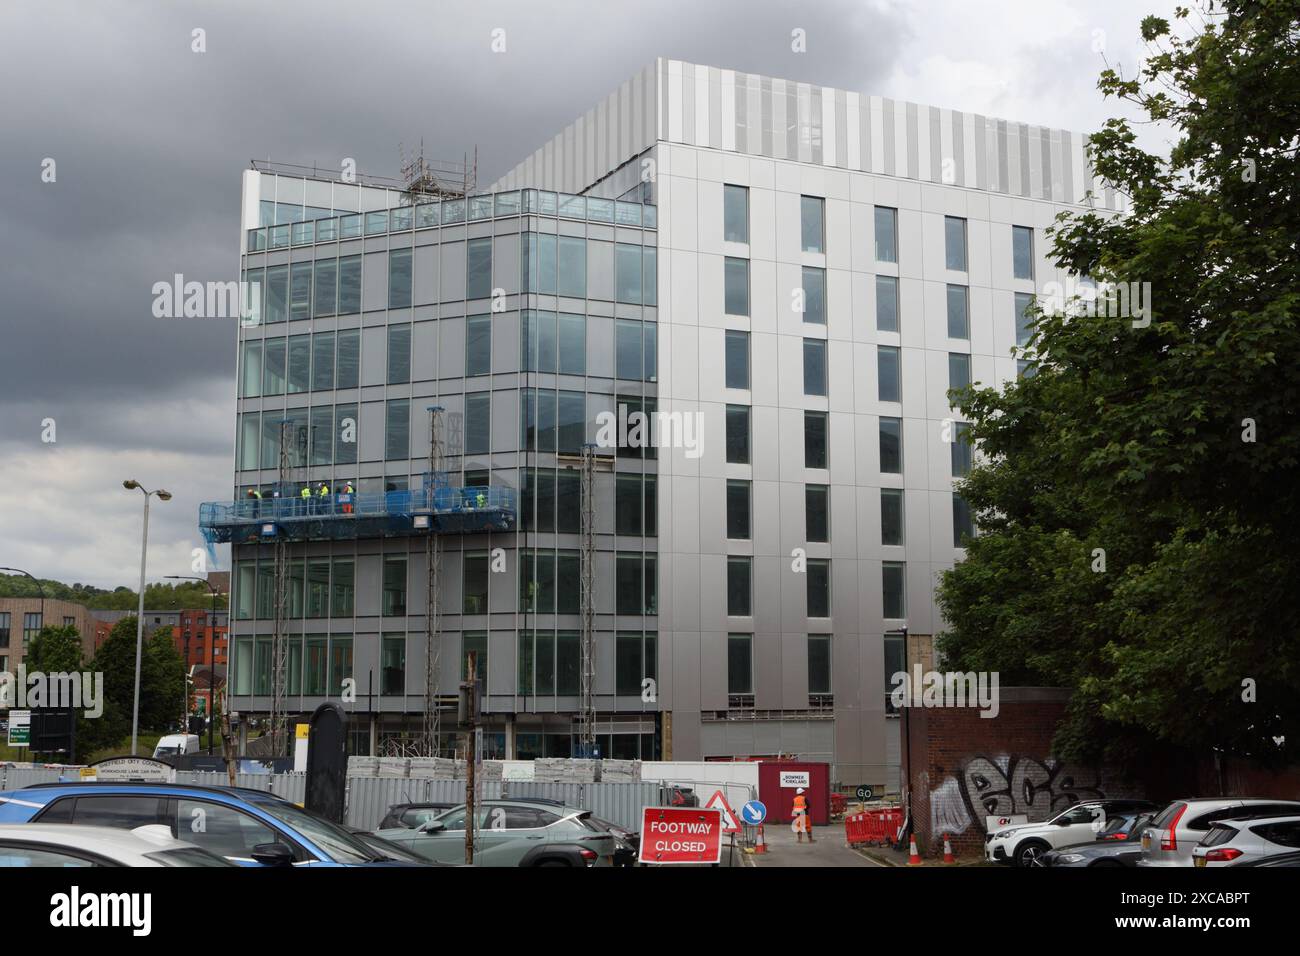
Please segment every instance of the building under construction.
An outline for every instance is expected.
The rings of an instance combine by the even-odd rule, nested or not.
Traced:
[[[258,285],[240,334],[238,449],[232,501],[205,508],[203,525],[213,540],[234,541],[234,706],[283,726],[324,699],[345,697],[361,752],[449,752],[451,705],[467,652],[477,650],[488,752],[513,757],[581,754],[694,760],[783,754],[832,763],[839,785],[897,786],[898,738],[888,693],[895,673],[932,660],[935,576],[961,558],[972,515],[953,484],[972,464],[948,390],[1015,379],[1030,335],[1025,311],[1040,288],[1068,277],[1048,259],[1045,232],[1059,211],[1117,204],[1116,193],[1094,177],[1079,134],[662,58],[638,73],[491,185],[477,189],[474,159],[452,166],[403,155],[404,181],[334,181],[311,170],[252,169],[243,178],[243,277]],[[676,430],[644,448],[631,421],[650,412]],[[616,418],[615,442],[599,425]]]

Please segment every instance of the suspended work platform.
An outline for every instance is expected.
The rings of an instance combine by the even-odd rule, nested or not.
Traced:
[[[335,492],[322,496],[313,492],[310,497],[301,497],[302,483],[282,483],[280,496],[241,499],[233,502],[208,502],[200,505],[199,527],[208,544],[289,541],[318,541],[511,531],[516,526],[517,502],[515,490],[497,486],[455,488],[446,483],[444,476],[425,474],[421,489],[350,495]]]

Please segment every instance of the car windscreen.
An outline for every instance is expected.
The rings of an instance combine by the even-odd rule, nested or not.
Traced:
[[[382,857],[362,841],[338,825],[289,803],[280,801],[257,801],[258,808],[300,833],[327,853],[334,862],[354,864],[376,862]]]
[[[237,867],[238,865],[197,847],[186,847],[147,853],[146,857],[168,867]]]

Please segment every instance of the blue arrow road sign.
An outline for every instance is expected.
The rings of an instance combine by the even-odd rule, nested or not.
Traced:
[[[766,816],[766,807],[761,801],[753,800],[746,803],[741,810],[741,815],[744,823],[755,826],[763,823]]]

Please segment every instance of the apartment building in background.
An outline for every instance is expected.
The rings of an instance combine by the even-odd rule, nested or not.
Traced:
[[[740,759],[781,754],[832,762],[837,783],[897,786],[898,737],[887,703],[888,676],[919,657],[942,624],[933,597],[938,574],[958,561],[973,522],[954,485],[973,460],[948,389],[1009,381],[1022,371],[1012,350],[1029,339],[1023,311],[1047,282],[1066,279],[1048,260],[1044,231],[1061,209],[1116,208],[1116,195],[1093,178],[1079,134],[660,58],[480,193],[435,197],[377,181],[347,182],[269,165],[243,172],[241,276],[259,289],[239,328],[238,418],[231,506],[328,487],[317,532],[286,546],[287,694],[294,713],[351,690],[352,751],[373,754],[419,733],[424,702],[427,530],[370,517],[396,514],[430,492],[427,463],[435,419],[450,486],[512,512],[509,526],[440,536],[440,691],[450,703],[472,649],[480,665],[487,754],[516,758],[572,755],[581,680],[582,452],[594,442],[594,643],[597,740],[605,757]],[[276,592],[275,545],[249,536],[232,545],[232,707],[253,716],[269,710]],[[614,448],[600,425],[642,412],[661,424],[659,447],[645,447],[619,427]],[[350,486],[374,513],[344,512],[336,495]]]

